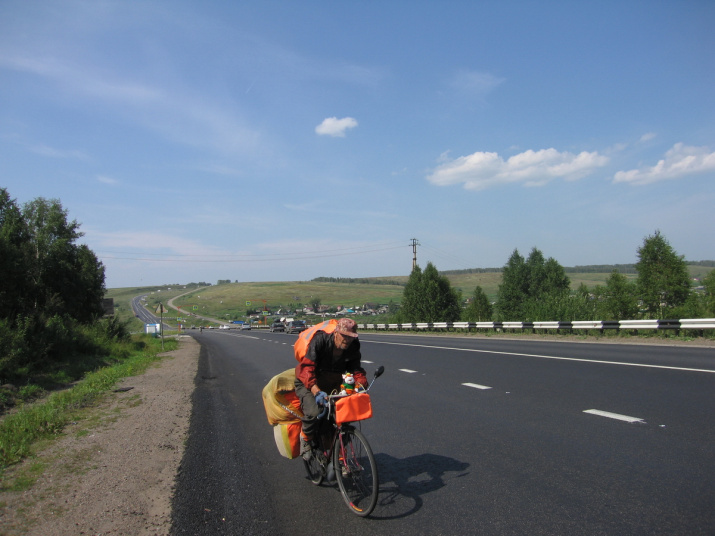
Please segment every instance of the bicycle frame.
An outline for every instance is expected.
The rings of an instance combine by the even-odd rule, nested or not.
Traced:
[[[350,395],[330,395],[325,409],[318,418],[320,419],[316,439],[318,447],[314,449],[310,460],[304,460],[309,477],[315,485],[320,485],[324,479],[330,482],[337,480],[342,495],[346,503],[354,514],[365,517],[371,513],[377,503],[378,483],[377,467],[371,448],[360,430],[353,423],[345,422],[338,424],[335,419],[335,404],[338,399]],[[375,381],[384,371],[384,367],[379,367],[365,392],[369,391]]]

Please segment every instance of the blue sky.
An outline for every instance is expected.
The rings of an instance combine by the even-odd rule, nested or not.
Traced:
[[[411,238],[419,239],[418,264],[433,262],[439,270],[503,266],[516,247],[525,257],[534,246],[563,265],[633,263],[644,238],[659,229],[678,253],[690,260],[715,259],[715,1],[437,1],[296,2],[3,0],[0,4],[0,184],[21,204],[37,197],[58,198],[85,234],[83,239],[105,264],[109,288],[226,279],[242,281],[306,280],[321,276],[346,277],[408,275],[412,265]]]

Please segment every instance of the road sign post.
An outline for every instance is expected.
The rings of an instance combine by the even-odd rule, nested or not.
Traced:
[[[165,311],[165,309],[162,303],[160,302],[156,310],[156,312],[160,314],[160,329],[161,339],[162,351],[164,351],[164,346],[163,325],[163,314]]]

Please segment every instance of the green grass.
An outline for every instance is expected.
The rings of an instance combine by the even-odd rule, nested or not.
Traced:
[[[38,441],[57,436],[69,422],[73,421],[81,408],[91,405],[122,378],[139,374],[146,370],[151,364],[159,359],[158,354],[161,350],[161,344],[158,340],[145,337],[147,343],[143,350],[136,349],[113,364],[85,374],[83,378],[70,388],[54,392],[40,401],[20,407],[17,411],[6,416],[0,422],[0,470],[23,459],[31,453],[33,445]],[[173,349],[178,345],[174,339],[165,340],[165,351]]]
[[[115,308],[119,302],[120,314],[126,313],[133,318],[129,305],[132,297],[147,293],[147,309],[153,312],[160,301],[165,306],[170,299],[186,293],[172,302],[182,308],[185,326],[209,325],[207,321],[192,318],[192,313],[222,320],[244,320],[247,309],[261,310],[265,307],[272,311],[280,309],[295,309],[299,304],[308,305],[315,299],[319,299],[321,304],[331,307],[341,306],[351,308],[369,303],[384,304],[401,302],[404,288],[409,275],[368,278],[382,281],[391,280],[398,283],[394,285],[334,282],[294,281],[274,282],[245,282],[217,285],[200,288],[188,288],[182,285],[169,285],[158,287],[143,287],[109,290],[108,297],[115,297]],[[480,286],[491,301],[495,301],[502,278],[501,272],[463,273],[446,275],[452,287],[460,291],[465,299],[471,297],[476,286]],[[611,272],[596,273],[582,272],[567,273],[574,291],[583,283],[591,289],[598,285],[604,285]],[[703,278],[712,268],[690,265],[688,269],[692,277]],[[170,310],[164,317],[169,324],[176,323],[177,311]],[[385,319],[381,317],[365,317],[365,321],[380,323]],[[629,280],[635,281],[636,274],[625,274]],[[137,320],[137,330],[144,329]]]

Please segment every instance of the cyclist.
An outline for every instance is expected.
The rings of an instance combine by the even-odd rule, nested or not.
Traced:
[[[321,407],[327,403],[327,394],[340,389],[343,374],[347,372],[352,373],[355,379],[356,389],[360,387],[365,388],[368,384],[365,372],[361,365],[360,343],[358,338],[356,321],[348,318],[343,318],[338,321],[335,330],[331,333],[319,330],[313,335],[306,354],[296,367],[296,395],[301,399],[301,408],[306,419],[302,423],[301,444],[301,454],[304,459],[310,459],[314,436]]]

